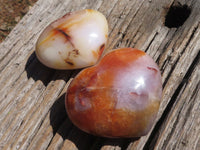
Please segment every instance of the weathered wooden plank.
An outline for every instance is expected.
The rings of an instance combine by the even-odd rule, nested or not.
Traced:
[[[45,1],[39,0],[35,5],[13,30],[7,38],[0,46],[0,93],[1,95],[0,100],[0,149],[73,149],[100,149],[104,150],[121,149],[182,149],[198,149],[200,145],[199,112],[199,74],[200,26],[200,16],[199,12],[200,0],[180,1],[180,3],[190,5],[192,12],[186,22],[180,28],[168,28],[164,26],[164,18],[169,7],[176,1],[174,0],[154,0],[150,1],[124,0],[117,0],[111,1],[101,0],[97,1],[77,0],[73,1],[67,0],[54,0]],[[81,131],[72,125],[66,114],[64,104],[64,94],[72,78],[73,71],[56,71],[45,67],[39,63],[34,54],[36,40],[43,29],[52,21],[70,11],[84,9],[84,8],[97,9],[105,15],[109,23],[109,38],[106,53],[114,48],[123,47],[135,47],[146,51],[157,61],[162,72],[164,90],[163,99],[157,121],[149,134],[136,140],[132,139],[109,139],[92,136]]]
[[[200,148],[200,141],[199,143],[200,137],[200,130],[199,125],[200,121],[199,117],[200,113],[200,101],[199,103],[200,95],[200,78],[199,80],[200,74],[200,65],[199,61],[198,63],[194,69],[192,68],[189,73],[193,75],[186,76],[179,88],[181,88],[179,93],[178,94],[174,103],[170,108],[171,110],[164,122],[161,130],[155,134],[159,134],[159,136],[157,136],[157,140],[156,145],[154,142],[155,148],[153,149],[186,149],[184,150],[191,149],[195,149]],[[195,81],[196,82],[191,82],[191,81]]]

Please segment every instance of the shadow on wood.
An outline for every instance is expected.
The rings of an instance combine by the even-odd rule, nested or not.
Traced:
[[[38,81],[39,79],[46,87],[53,79],[53,81],[58,80],[62,80],[67,81],[69,76],[72,74],[73,70],[57,70],[49,68],[42,64],[37,58],[35,52],[33,52],[30,56],[26,64],[25,69],[27,73],[27,77],[29,78],[33,78],[34,81]]]
[[[32,79],[36,81],[38,80],[42,81],[45,86],[47,86],[55,72],[56,71],[52,69],[47,67],[40,63],[38,59],[36,57],[35,51],[34,53],[32,53],[28,60],[26,64],[25,69],[27,73],[27,77],[30,78],[34,78]]]

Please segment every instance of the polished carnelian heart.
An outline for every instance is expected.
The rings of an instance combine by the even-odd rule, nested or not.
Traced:
[[[84,131],[95,135],[107,137],[138,137],[147,134],[155,121],[162,95],[162,88],[161,75],[158,67],[151,57],[144,52],[133,48],[122,48],[113,51],[105,55],[98,64],[92,67],[82,70],[74,79],[71,83],[67,91],[66,98],[66,109],[69,117],[75,125]]]

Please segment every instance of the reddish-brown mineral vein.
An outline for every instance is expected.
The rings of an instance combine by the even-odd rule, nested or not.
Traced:
[[[72,42],[71,38],[64,30],[57,28],[55,30],[62,34],[63,36],[64,34],[64,36],[67,40],[67,42],[68,40],[70,44],[74,47],[75,47],[73,43]]]

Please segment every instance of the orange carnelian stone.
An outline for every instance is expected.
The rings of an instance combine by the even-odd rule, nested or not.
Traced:
[[[74,78],[69,87],[66,96],[66,107],[68,115],[72,122],[78,127],[84,131],[92,134],[107,137],[138,137],[146,134],[151,128],[156,118],[162,94],[162,90],[161,75],[158,67],[151,57],[144,52],[133,48],[122,48],[111,52],[104,56],[99,63],[92,67],[83,70]]]

